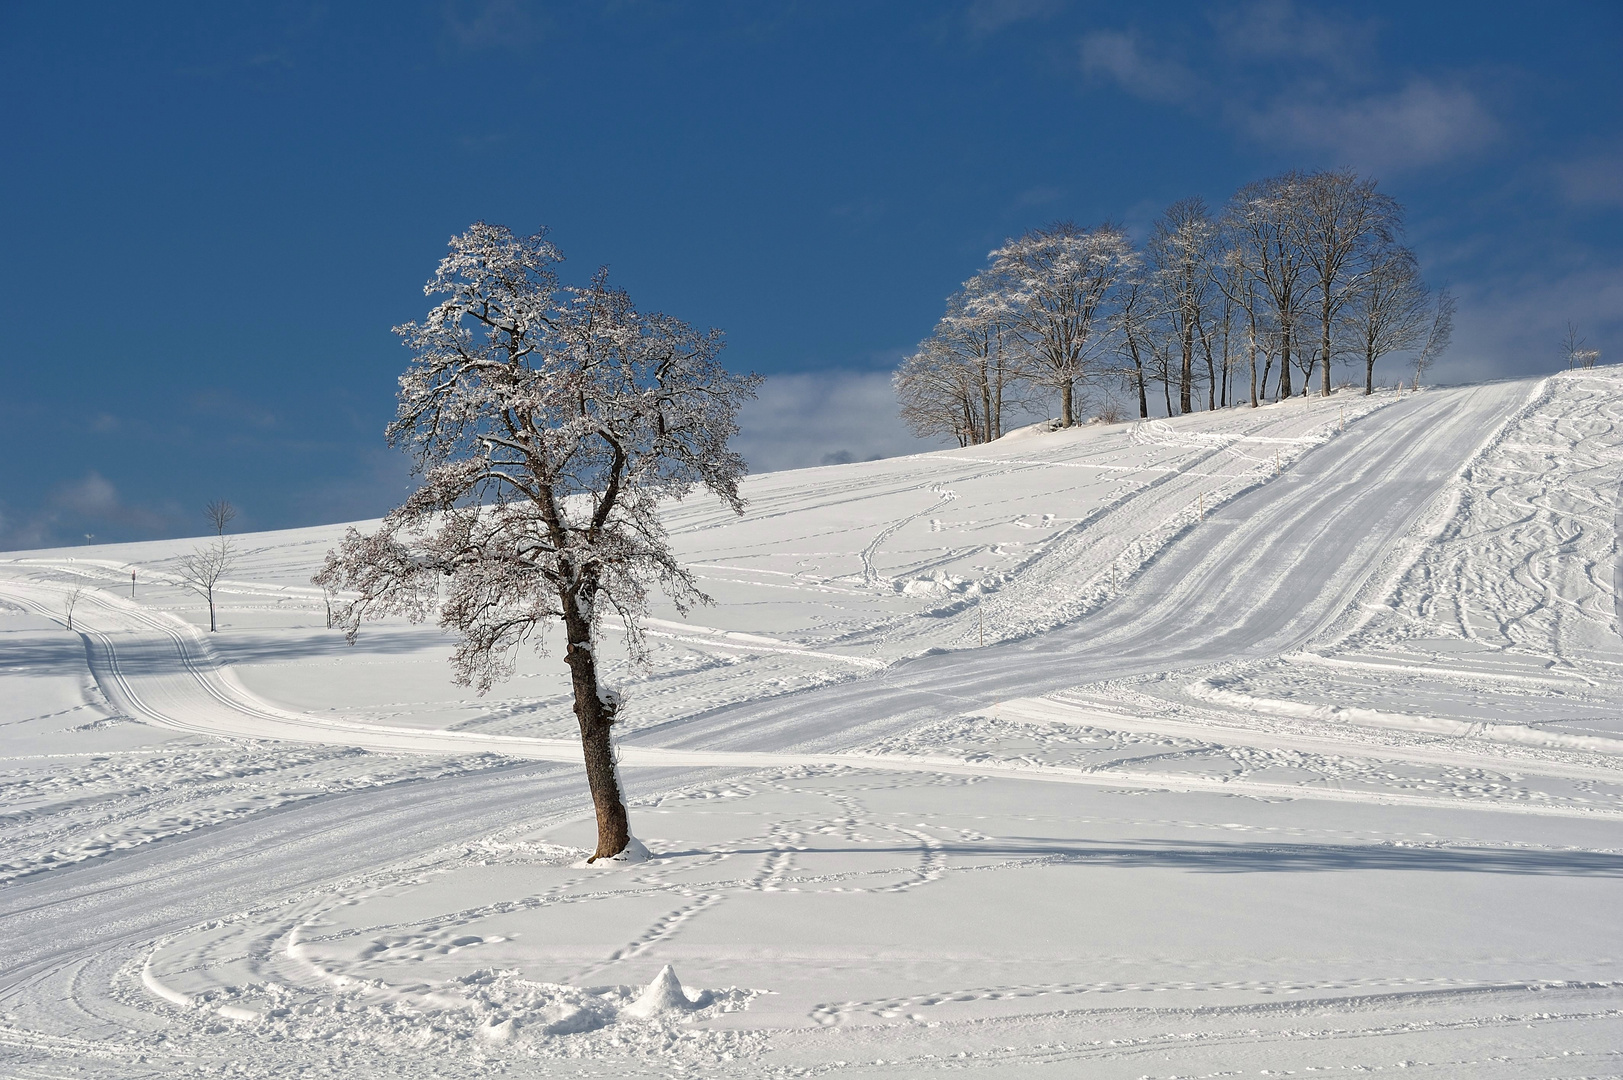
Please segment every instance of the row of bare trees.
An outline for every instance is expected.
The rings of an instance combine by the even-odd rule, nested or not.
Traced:
[[[1362,364],[1366,394],[1373,391],[1377,362],[1391,354],[1410,353],[1417,382],[1451,339],[1454,302],[1447,289],[1433,295],[1421,276],[1416,256],[1403,243],[1403,208],[1369,179],[1344,171],[1291,172],[1246,185],[1216,214],[1199,198],[1182,199],[1162,213],[1141,250],[1113,223],[1085,229],[1067,221],[1029,232],[991,252],[988,265],[956,292],[932,334],[902,364],[893,378],[904,419],[919,436],[948,435],[965,445],[990,441],[1005,431],[1005,417],[1058,396],[1061,426],[1072,426],[1092,390],[1124,387],[1137,396],[1139,416],[1148,417],[1151,385],[1159,386],[1167,415],[1262,401],[1309,393],[1316,379],[1319,394],[1331,393],[1333,363]]]

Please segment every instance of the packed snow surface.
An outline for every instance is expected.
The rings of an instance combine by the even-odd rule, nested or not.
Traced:
[[[192,540],[0,555],[0,1069],[5,1076],[1019,1076],[1166,1077],[1392,1071],[1435,1077],[1623,1076],[1623,664],[1617,551],[1623,462],[1623,371],[1605,367],[1536,381],[1322,399],[1008,438],[984,447],[752,477],[742,519],[695,498],[666,511],[672,543],[716,602],[687,618],[656,611],[649,667],[631,666],[612,631],[602,651],[626,703],[619,751],[640,847],[635,858],[584,864],[594,833],[556,638],[487,698],[451,685],[448,642],[434,626],[380,622],[346,648],[310,578],[342,526],[249,535],[219,596],[220,632],[174,574]]]

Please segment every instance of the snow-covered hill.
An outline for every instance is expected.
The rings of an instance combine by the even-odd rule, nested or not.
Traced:
[[[1011,438],[989,446],[751,478],[743,519],[697,501],[669,508],[672,540],[717,604],[652,622],[652,665],[615,667],[628,704],[621,744],[636,830],[656,856],[638,867],[578,867],[590,830],[561,661],[537,656],[483,700],[450,685],[446,643],[434,627],[381,623],[346,648],[308,579],[342,526],[244,536],[213,636],[204,609],[172,576],[186,540],[0,556],[0,940],[0,1059],[9,1075],[173,1075],[177,1071],[358,1075],[565,1074],[1038,1073],[1134,1076],[1399,1066],[1438,1076],[1612,1075],[1622,1040],[1623,660],[1616,550],[1623,461],[1623,371],[1605,368],[1521,383],[1317,400]]]

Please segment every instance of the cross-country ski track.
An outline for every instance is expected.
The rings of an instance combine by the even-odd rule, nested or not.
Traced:
[[[1384,403],[1309,444],[1294,430],[1252,437],[1305,443],[1273,476],[1249,454],[1200,514],[1180,516],[1105,598],[1079,617],[988,643],[841,665],[840,637],[812,647],[750,629],[668,634],[699,672],[734,678],[769,662],[781,689],[680,706],[628,729],[618,741],[636,828],[657,856],[643,867],[571,868],[590,826],[577,744],[566,738],[286,704],[242,678],[228,649],[162,603],[117,595],[123,563],[43,553],[0,567],[0,597],[38,635],[65,635],[64,596],[83,579],[72,626],[100,711],[171,733],[129,754],[196,753],[222,739],[273,772],[279,745],[459,763],[443,774],[349,777],[361,758],[297,759],[329,788],[237,802],[196,823],[25,866],[0,891],[0,1060],[9,1075],[229,1073],[239,1060],[249,1075],[475,1073],[498,1067],[549,1073],[817,1074],[837,1060],[853,1076],[989,1070],[1003,1074],[1183,1075],[1232,1067],[1408,1066],[1423,1075],[1617,1075],[1623,1037],[1623,943],[1581,918],[1557,929],[1525,921],[1550,905],[1606,911],[1623,879],[1621,739],[1604,725],[1623,656],[1588,626],[1616,599],[1576,600],[1542,661],[1526,646],[1450,653],[1399,620],[1408,581],[1429,577],[1499,455],[1579,389],[1546,381],[1435,390]],[[919,497],[852,543],[853,571],[812,583],[835,607],[883,586],[885,545],[967,502],[918,482]],[[1391,707],[1378,680],[1341,704],[1334,680],[1381,667],[1468,680],[1476,708],[1567,709],[1554,727],[1448,719],[1461,696],[1434,679],[1419,710]],[[1164,422],[1152,435],[1189,445],[1105,514],[1151,514],[1172,481],[1239,445]],[[665,962],[712,990],[679,1016],[631,1007],[637,988]],[[1360,921],[1395,895],[1389,882],[1426,883],[1404,904],[1413,926]],[[1623,421],[1596,431],[1588,404],[1562,422],[1610,455]],[[1058,873],[1091,883],[1049,911],[1038,899]],[[1623,379],[1601,373],[1601,412],[1619,421]],[[977,451],[951,467],[1008,474],[1012,460]],[[1311,939],[1320,926],[1325,942],[1286,956],[1286,929]],[[1616,457],[1592,478],[1596,490],[1618,491]],[[1062,914],[1079,894],[1093,907],[1077,928]],[[1046,547],[1020,565],[1056,575]],[[9,813],[23,823],[55,811],[44,803]],[[1057,542],[1085,546],[1090,517]],[[1096,589],[1100,565],[1070,571]],[[1578,575],[1610,584],[1611,564]],[[1594,537],[1617,527],[1611,505]]]

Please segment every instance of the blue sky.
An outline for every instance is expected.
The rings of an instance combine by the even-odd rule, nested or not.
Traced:
[[[405,464],[381,441],[406,353],[388,329],[427,310],[421,289],[452,234],[481,218],[527,231],[546,224],[579,278],[605,262],[640,305],[728,331],[728,364],[770,376],[740,442],[758,470],[908,450],[885,374],[932,325],[946,296],[1004,238],[1053,219],[1118,220],[1139,233],[1168,202],[1196,193],[1219,205],[1238,184],[1290,167],[1356,166],[1409,207],[1410,238],[1429,277],[1460,295],[1457,344],[1435,375],[1448,382],[1552,370],[1567,319],[1611,360],[1623,358],[1623,5],[1223,3],[1141,6],[1007,0],[930,4],[404,2],[386,4],[0,5],[6,165],[0,172],[0,441],[0,549],[199,533],[206,499],[231,498],[249,530],[376,516],[406,492]]]

